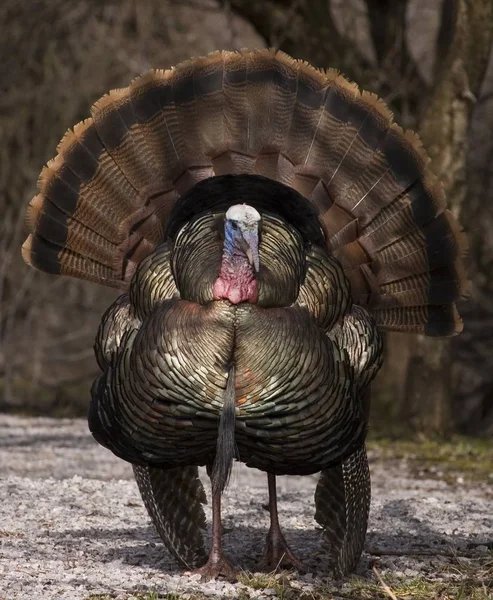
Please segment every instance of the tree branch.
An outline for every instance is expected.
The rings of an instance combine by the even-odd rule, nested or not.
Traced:
[[[423,99],[427,93],[427,85],[417,67],[408,47],[406,31],[407,27],[406,19],[408,0],[365,0],[367,8],[372,40],[377,58],[378,65],[386,74],[385,83],[381,92],[384,97],[394,94],[393,107],[401,116],[400,120],[409,121],[410,116],[418,117],[421,111]]]
[[[250,22],[265,41],[266,45],[276,47],[295,57],[300,57],[300,51],[304,59],[319,67],[335,67],[340,69],[353,79],[359,79],[358,74],[371,67],[367,59],[359,53],[357,49],[341,35],[334,23],[328,0],[316,0],[308,2],[307,0],[220,0],[221,5],[225,5],[226,1],[237,14]]]

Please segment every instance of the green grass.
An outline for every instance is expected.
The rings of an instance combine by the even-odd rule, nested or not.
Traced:
[[[243,585],[256,590],[271,590],[276,594],[271,597],[281,600],[360,600],[388,600],[394,597],[400,600],[493,600],[493,556],[464,564],[458,562],[447,569],[447,573],[430,574],[429,578],[422,577],[402,579],[387,575],[380,575],[384,583],[382,584],[376,577],[369,579],[354,576],[339,585],[330,583],[322,584],[314,584],[313,589],[303,590],[303,582],[299,581],[291,573],[267,574],[257,574],[246,573],[241,576],[240,581]],[[246,600],[251,597],[246,590],[239,594],[240,600]],[[450,580],[441,579],[445,574]]]
[[[299,597],[304,600],[304,597],[300,590],[293,587],[292,582],[295,581],[292,573],[281,571],[279,572],[265,573],[257,573],[253,574],[245,571],[239,578],[239,582],[246,586],[255,590],[271,590],[275,592],[274,598],[282,600],[290,600]],[[249,598],[249,594],[244,591],[244,599]]]
[[[62,385],[52,387],[46,386],[38,386],[34,388],[31,381],[27,381],[21,377],[14,377],[10,383],[11,392],[14,399],[13,404],[6,404],[3,400],[5,392],[5,381],[0,380],[0,403],[3,411],[25,417],[35,417],[39,416],[57,418],[86,418],[90,397],[90,388],[91,382],[90,378],[82,382],[66,383]]]
[[[382,438],[370,439],[367,444],[373,461],[383,460],[391,462],[405,460],[414,476],[420,477],[443,479],[452,483],[461,477],[466,482],[493,482],[493,441],[481,438],[471,438],[460,436],[454,436],[446,440],[435,439],[407,440]]]
[[[389,592],[378,583],[371,583],[364,580],[358,582],[354,580],[340,591],[327,589],[318,593],[314,594],[314,600],[337,598],[356,600],[389,600],[393,595],[400,600],[492,600],[493,588],[484,586],[480,584],[469,583],[434,581],[421,577],[401,582],[389,579],[385,582],[388,587]]]

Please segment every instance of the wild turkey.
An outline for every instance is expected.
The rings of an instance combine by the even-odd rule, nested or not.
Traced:
[[[58,146],[58,155],[40,172],[39,193],[29,204],[28,221],[32,231],[21,250],[26,263],[48,272],[81,278],[121,289],[123,293],[104,315],[94,349],[103,374],[94,382],[88,422],[95,439],[132,465],[143,500],[166,546],[186,568],[199,567],[204,576],[236,575],[221,549],[221,498],[234,458],[268,474],[271,522],[263,564],[274,568],[282,557],[298,567],[281,533],[277,515],[275,475],[322,473],[315,493],[316,519],[324,528],[332,567],[338,576],[353,570],[363,550],[370,500],[370,480],[365,448],[370,400],[370,383],[382,363],[381,329],[448,337],[463,328],[455,303],[464,294],[466,282],[461,260],[466,240],[445,204],[440,184],[427,169],[428,160],[416,134],[398,128],[385,104],[372,93],[362,92],[335,71],[322,72],[279,51],[217,52],[170,69],[147,72],[125,89],[111,91],[92,106],[92,117],[69,130]],[[205,495],[196,466],[205,464],[212,479],[213,540],[208,562],[203,540]]]

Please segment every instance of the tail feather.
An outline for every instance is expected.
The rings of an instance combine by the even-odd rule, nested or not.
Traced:
[[[183,170],[182,157],[184,156],[183,145],[175,113],[172,88],[170,84],[170,73],[162,70],[148,72],[136,78],[129,87],[130,102],[139,128],[143,131],[150,149],[159,165],[159,170],[155,172],[154,176],[163,181],[172,182],[173,178]]]
[[[224,74],[224,60],[221,52],[216,52],[208,56],[196,59],[193,71],[193,87],[195,95],[195,105],[197,117],[198,129],[204,156],[210,158],[227,150],[225,138],[224,111],[224,95],[222,89]]]
[[[211,478],[212,487],[213,493],[222,493],[228,484],[231,474],[234,459],[237,453],[235,438],[235,411],[236,407],[235,386],[235,370],[233,366],[229,372],[219,424],[215,458]]]
[[[373,94],[362,92],[335,70],[323,72],[274,50],[219,52],[182,63],[174,69],[151,71],[134,80],[128,88],[112,91],[93,105],[90,118],[66,133],[58,148],[59,155],[40,173],[39,190],[27,213],[32,234],[23,247],[24,260],[42,270],[80,277],[126,289],[137,265],[174,227],[179,199],[197,183],[219,175],[250,174],[276,180],[298,191],[302,196],[290,222],[303,229],[305,215],[315,210],[328,249],[343,263],[355,302],[373,307],[378,324],[385,329],[441,330],[459,331],[461,326],[454,304],[466,292],[466,277],[460,261],[465,251],[464,233],[447,210],[440,185],[428,169],[428,158],[417,135],[396,126],[386,105]],[[280,194],[270,198],[267,209],[284,216],[287,211]],[[207,209],[207,198],[200,198],[193,212]],[[314,243],[319,244],[319,233],[310,224]]]
[[[194,83],[194,62],[190,60],[186,60],[175,72],[173,79],[172,85],[175,113],[177,121],[177,133],[183,146],[183,155],[189,157],[194,157],[194,163],[198,165],[203,165],[209,163],[210,159],[205,155],[205,149],[201,133],[201,126],[196,105],[196,97]]]
[[[238,172],[251,172],[254,158],[249,153],[249,109],[245,92],[247,84],[247,59],[244,53],[233,53],[224,63],[224,73],[222,86],[224,101],[224,131],[226,147],[230,151],[233,168],[232,173]],[[237,160],[244,161],[250,164],[250,170],[233,170]]]
[[[103,283],[111,287],[120,287],[121,283],[121,279],[116,279],[112,268],[66,249],[53,244],[36,234],[30,234],[22,246],[22,256],[26,263],[33,267],[55,275],[66,275],[99,283]]]
[[[285,149],[292,120],[292,115],[296,100],[296,92],[298,73],[295,67],[295,61],[286,55],[281,53],[275,54],[276,60],[272,60],[272,53],[268,50],[262,50],[252,55],[250,62],[250,79],[253,91],[250,97],[256,100],[258,107],[256,112],[263,116],[262,124],[264,139],[260,149],[269,152],[283,153]],[[270,85],[264,84],[271,81]]]
[[[111,158],[98,162],[97,155],[103,153],[103,147],[97,136],[94,125],[88,120],[67,133],[58,147],[59,155],[42,170],[39,180],[40,194],[30,203],[30,211],[43,212],[48,215],[55,209],[65,213],[66,217],[78,222],[114,243],[122,242],[126,233],[120,231],[121,222],[137,207],[137,193],[122,176],[118,166]],[[46,207],[40,200],[40,196],[47,201]]]
[[[93,105],[91,112],[97,133],[107,151],[121,171],[120,178],[124,178],[136,190],[142,190],[149,186],[153,180],[156,172],[152,155],[145,151],[145,147],[139,142],[142,138],[142,132],[138,127],[134,127],[136,119],[127,89],[113,90]]]
[[[294,165],[305,166],[318,129],[323,112],[322,108],[327,86],[326,79],[323,74],[307,64],[298,64],[297,75],[296,97],[292,112],[291,124],[285,149],[286,155],[290,158]]]
[[[406,277],[411,273],[418,274],[431,271],[454,263],[455,259],[462,255],[464,245],[458,240],[450,226],[449,222],[450,214],[443,213],[421,229],[415,229],[404,237],[384,247],[376,253],[381,265],[379,273],[379,281],[383,284]]]
[[[445,304],[437,306],[432,305],[412,306],[402,306],[394,308],[379,308],[374,311],[373,315],[377,322],[385,322],[392,331],[413,332],[434,337],[450,336],[462,330],[462,321],[454,304]]]

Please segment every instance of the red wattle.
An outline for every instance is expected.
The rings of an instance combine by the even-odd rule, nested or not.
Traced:
[[[242,278],[232,279],[226,278],[219,276],[216,280],[213,287],[213,296],[214,300],[228,299],[233,304],[238,304],[242,302],[256,303],[258,299],[258,290],[257,281],[254,279],[247,280],[249,279],[242,280]]]

